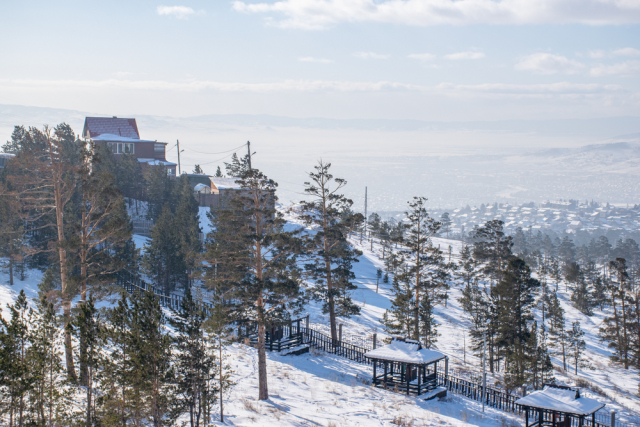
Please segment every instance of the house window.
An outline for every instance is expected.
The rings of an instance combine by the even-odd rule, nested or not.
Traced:
[[[175,169],[167,169],[167,174],[172,176],[175,175]]]
[[[108,142],[110,143],[107,143],[108,148],[115,154],[135,154],[134,143],[114,143]]]

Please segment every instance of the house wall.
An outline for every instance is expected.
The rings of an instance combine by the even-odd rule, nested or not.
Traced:
[[[136,158],[153,159],[166,161],[165,153],[164,148],[164,143],[163,146],[162,151],[156,151],[155,147],[156,143],[154,142],[134,142],[134,155]],[[106,147],[107,141],[95,141],[102,147]],[[116,160],[120,160],[122,154],[114,153]]]

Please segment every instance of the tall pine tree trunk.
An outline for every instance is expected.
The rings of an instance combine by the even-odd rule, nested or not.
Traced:
[[[268,389],[267,378],[266,359],[265,336],[265,324],[258,324],[258,368],[259,390],[259,400],[266,400],[269,398]]]
[[[326,278],[327,278],[328,303],[329,309],[330,325],[332,342],[334,346],[337,345],[338,340],[337,329],[337,325],[335,313],[335,303],[333,293],[332,291],[333,287],[331,269],[331,262],[329,259],[325,259],[325,267],[327,270]],[[327,246],[325,242],[325,247]]]
[[[14,284],[14,266],[12,257],[10,255],[9,260],[9,272],[10,286],[13,286]]]

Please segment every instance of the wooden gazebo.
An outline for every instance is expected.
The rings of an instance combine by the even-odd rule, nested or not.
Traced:
[[[373,377],[372,382],[374,386],[392,390],[409,395],[413,394],[419,396],[427,394],[429,398],[446,396],[446,388],[439,388],[437,382],[437,371],[438,363],[444,363],[445,379],[446,384],[448,372],[448,356],[436,351],[422,348],[419,342],[407,339],[395,338],[388,345],[369,351],[364,355],[373,363]],[[383,368],[380,374],[377,368]]]
[[[585,425],[585,419],[591,418],[590,426],[596,426],[595,417],[595,413],[606,405],[593,399],[580,396],[579,390],[575,390],[568,387],[561,387],[550,385],[545,385],[544,389],[535,391],[528,395],[519,399],[515,403],[523,407],[525,414],[525,427],[541,427],[545,426],[554,427],[564,427],[577,426],[581,427]]]

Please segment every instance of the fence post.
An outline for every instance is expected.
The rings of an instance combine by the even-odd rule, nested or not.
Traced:
[[[377,347],[377,333],[374,333],[373,336],[373,349],[376,349]]]
[[[616,427],[616,412],[615,410],[611,410],[611,427]]]
[[[338,341],[341,343],[342,342],[342,338],[343,334],[342,335],[343,329],[343,324],[339,324],[339,332],[338,337],[339,337]]]
[[[448,374],[449,362],[449,358],[447,357],[445,357],[445,369],[444,384],[445,388],[448,388]]]
[[[308,312],[306,317],[305,324],[305,325],[308,330],[309,328],[309,322],[310,316]]]

